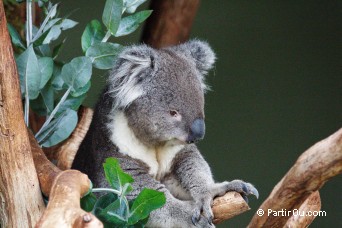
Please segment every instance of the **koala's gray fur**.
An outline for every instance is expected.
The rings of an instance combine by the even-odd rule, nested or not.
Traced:
[[[191,227],[195,225],[202,227],[215,227],[212,223],[213,216],[211,208],[213,197],[224,194],[228,191],[238,191],[245,197],[250,194],[258,195],[257,191],[251,184],[238,180],[220,183],[215,183],[212,177],[211,170],[194,143],[204,137],[204,93],[207,88],[204,77],[214,64],[215,55],[207,43],[195,40],[177,46],[156,50],[144,45],[128,47],[119,56],[115,66],[110,75],[104,91],[97,104],[91,126],[75,158],[72,168],[78,169],[87,174],[92,181],[95,187],[108,187],[104,174],[102,165],[107,157],[116,157],[124,171],[132,175],[135,180],[133,184],[134,191],[127,196],[131,198],[135,198],[144,187],[155,189],[164,192],[166,197],[166,202],[165,206],[151,213],[147,227]]]

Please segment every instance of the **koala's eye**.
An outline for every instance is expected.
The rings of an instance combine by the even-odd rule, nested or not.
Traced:
[[[172,117],[176,117],[180,115],[179,114],[178,111],[174,110],[170,110],[169,112]]]

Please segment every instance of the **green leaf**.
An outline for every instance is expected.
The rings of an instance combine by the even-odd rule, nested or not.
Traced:
[[[103,164],[106,178],[111,187],[117,190],[122,191],[123,186],[127,183],[131,183],[134,181],[132,177],[128,174],[122,171],[122,170],[117,159],[110,157],[112,158],[107,158],[104,164]]]
[[[155,190],[149,189],[144,188],[137,197],[134,201],[133,205],[132,206],[130,216],[128,220],[128,224],[131,225],[136,223],[140,220],[145,219],[151,212],[152,211],[161,207],[165,204],[166,200],[164,193]]]
[[[53,72],[53,59],[49,57],[41,57],[43,58],[39,58],[38,61],[39,68],[41,75],[41,79],[39,88],[41,89],[44,87],[51,77]]]
[[[12,25],[8,23],[8,25],[7,23],[9,33],[11,37],[12,43],[16,46],[21,48],[24,49],[26,48],[24,44],[23,44],[20,36],[16,30]]]
[[[41,44],[43,45],[35,46],[34,44],[35,50],[39,51],[40,55],[44,57],[51,57],[52,53],[51,52],[50,46],[47,44]]]
[[[117,37],[126,35],[131,33],[135,31],[143,21],[144,21],[151,15],[152,11],[153,10],[146,10],[144,11],[138,12],[132,15],[122,18],[118,29],[115,35]]]
[[[123,1],[121,0],[106,0],[106,1],[102,18],[103,23],[111,33],[112,34],[114,35],[118,29],[122,13],[123,5]]]
[[[104,209],[98,214],[98,218],[102,221],[106,222],[107,223],[112,223],[115,225],[121,224],[125,224],[127,221],[127,215],[128,211],[124,201],[119,198],[117,200],[112,203]]]
[[[53,111],[54,105],[54,92],[50,81],[41,91],[41,95],[43,102],[44,105],[47,113],[46,115],[51,115],[49,114]]]
[[[43,44],[47,44],[52,43],[50,42],[59,38],[57,37],[59,37],[61,33],[61,29],[60,29],[59,25],[55,25],[57,26],[54,26],[50,29],[43,42]]]
[[[47,44],[51,43],[51,41],[58,39],[58,38],[60,35],[62,30],[66,30],[72,28],[78,24],[78,23],[72,20],[68,19],[62,19],[55,24],[57,25],[53,25],[46,36],[43,42],[43,44]],[[52,19],[54,20],[61,19],[59,18],[55,18],[57,19]],[[49,25],[45,26],[48,27],[48,26]]]
[[[79,23],[77,22],[67,18],[66,18],[64,19],[63,19],[60,25],[61,30],[65,30],[70,29],[74,27]]]
[[[56,113],[56,117],[57,117],[61,114],[65,112],[67,109],[71,109],[77,111],[80,106],[85,98],[86,96],[86,94],[83,94],[83,95],[76,97],[68,96],[67,98],[61,105]]]
[[[142,4],[148,0],[124,0],[124,8],[126,8],[126,12],[129,13],[134,13],[136,11],[137,7],[138,7]]]
[[[81,198],[81,208],[86,211],[89,212],[91,212],[93,209],[97,200],[97,197],[92,193],[91,193]]]
[[[76,57],[70,62],[62,67],[61,76],[65,83],[73,88],[73,91],[76,91],[86,85],[90,79],[92,72],[92,63],[89,57]]]
[[[64,82],[61,76],[61,70],[63,65],[59,62],[55,62],[54,67],[52,78],[51,80],[52,82],[53,89],[58,91],[64,89],[66,87],[67,87]]]
[[[126,228],[144,228],[146,225],[148,221],[149,217],[148,215],[148,217],[144,218],[146,219],[140,220],[136,223],[132,225],[130,225]]]
[[[76,97],[78,97],[88,92],[91,86],[91,81],[87,81],[89,82],[84,86],[73,92],[71,92],[71,96]]]
[[[64,39],[61,43],[57,45],[53,48],[53,52],[52,55],[53,59],[56,59],[58,56],[61,50],[64,43],[65,43],[66,39]]]
[[[118,55],[121,51],[123,47],[121,45],[117,44],[104,42],[99,42],[101,43],[95,43],[93,46],[89,47],[86,53],[86,56],[90,57],[91,60],[96,68],[101,69],[111,69],[113,66],[116,59]]]
[[[116,194],[112,193],[108,193],[100,197],[99,198],[95,204],[93,210],[93,214],[96,216],[98,216],[101,212],[104,209],[119,198],[118,197]]]
[[[86,26],[85,30],[82,35],[81,40],[82,48],[83,52],[86,52],[88,48],[97,42],[101,42],[101,41],[105,35],[105,33],[100,22],[97,20],[93,20]]]
[[[49,21],[47,23],[44,27],[42,31],[43,31],[43,33],[47,31],[63,19],[61,18],[56,18],[52,19]]]
[[[41,77],[41,73],[40,71],[37,57],[33,49],[32,45],[30,45],[16,60],[17,65],[20,79],[20,85],[22,94],[25,94],[27,86],[28,94],[28,95],[30,99],[34,99],[38,97],[40,89]],[[25,86],[25,82],[27,83],[26,87]]]
[[[39,135],[39,139],[37,139],[41,144],[44,147],[50,147],[55,145],[69,137],[72,132],[76,126],[78,119],[77,112],[73,110],[69,109],[57,118],[50,122],[50,123],[46,129]]]

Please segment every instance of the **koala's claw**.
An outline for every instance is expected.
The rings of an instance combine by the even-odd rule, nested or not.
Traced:
[[[226,187],[227,189],[227,191],[235,191],[240,193],[245,201],[248,203],[248,199],[247,196],[252,195],[254,195],[257,199],[259,198],[259,194],[258,191],[252,184],[244,182],[240,180],[234,180],[232,181],[227,183]]]

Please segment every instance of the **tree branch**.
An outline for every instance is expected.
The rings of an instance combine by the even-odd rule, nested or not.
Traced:
[[[33,161],[26,127],[23,118],[23,112],[21,96],[20,92],[19,79],[13,54],[13,50],[7,28],[7,23],[3,6],[3,1],[0,0],[0,203],[0,227],[31,227],[35,225],[42,213],[44,206]]]
[[[142,40],[145,43],[153,47],[158,48],[177,44],[185,42],[189,37],[192,24],[199,4],[199,0],[155,0],[151,2],[151,9],[153,9],[153,13],[147,20],[144,30]]]
[[[103,227],[102,223],[92,214],[84,211],[80,208],[80,197],[84,195],[90,188],[90,181],[86,175],[76,170],[71,170],[61,171],[50,162],[46,157],[36,141],[32,133],[29,134],[33,156],[39,179],[42,192],[47,196],[49,196],[49,202],[46,209],[36,226],[37,227]]]
[[[341,129],[329,137],[315,144],[300,156],[294,165],[283,178],[275,187],[268,198],[264,202],[259,209],[263,209],[265,213],[262,217],[255,214],[248,227],[283,227],[289,218],[289,216],[273,216],[272,214],[268,215],[267,210],[270,209],[274,211],[285,210],[289,211],[294,209],[298,209],[302,204],[313,192],[318,190],[323,186],[326,181],[342,172],[342,127]]]
[[[321,207],[321,203],[319,191],[315,191],[308,197],[300,207],[298,210],[300,214],[300,216],[296,215],[293,215],[289,218],[284,227],[289,228],[304,227],[308,227],[312,222],[315,218],[317,216],[312,215],[308,216],[302,216],[304,212],[306,214],[309,212],[316,212],[320,211]]]

